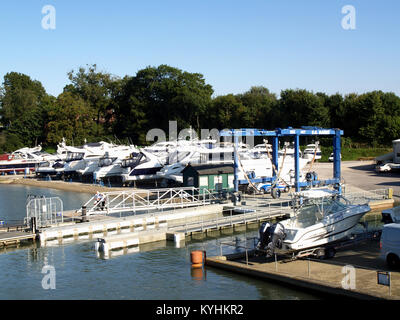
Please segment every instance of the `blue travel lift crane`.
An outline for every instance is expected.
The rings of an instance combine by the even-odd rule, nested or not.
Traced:
[[[329,185],[333,185],[341,193],[340,181],[341,179],[341,136],[343,135],[343,131],[339,129],[327,129],[307,126],[300,129],[295,129],[290,127],[286,129],[267,130],[261,129],[230,129],[220,131],[220,136],[229,137],[233,137],[235,146],[234,159],[234,189],[236,194],[239,190],[239,184],[248,184],[248,180],[239,180],[238,175],[239,161],[237,153],[239,140],[239,137],[250,136],[255,136],[272,137],[272,161],[276,169],[278,170],[278,157],[279,137],[285,137],[289,136],[294,138],[295,176],[295,191],[297,192],[301,191],[301,188],[307,187]],[[299,140],[300,136],[333,136],[333,177],[332,179],[320,181],[315,177],[304,182],[300,182],[299,153]],[[268,182],[272,185],[276,179],[276,172],[274,172],[274,176],[269,178],[248,178],[253,183],[263,183]]]

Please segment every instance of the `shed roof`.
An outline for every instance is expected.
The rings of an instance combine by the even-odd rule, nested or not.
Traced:
[[[225,174],[234,173],[234,171],[233,164],[192,164],[194,165],[188,164],[183,171],[189,170],[187,169],[191,168],[198,172],[197,173],[202,175],[209,174]]]

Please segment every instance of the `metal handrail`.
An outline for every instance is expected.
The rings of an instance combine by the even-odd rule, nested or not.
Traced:
[[[100,201],[96,201],[97,194],[95,195],[84,204],[83,206],[87,208],[87,214],[96,214],[102,208],[102,204],[105,199],[106,213],[108,214],[114,212],[125,212],[143,210],[157,209],[194,206],[204,205],[209,204],[213,201],[218,199],[218,192],[210,192],[209,190],[192,187],[186,187],[182,188],[155,189],[143,190],[102,192]],[[77,212],[82,212],[82,209],[78,209]]]

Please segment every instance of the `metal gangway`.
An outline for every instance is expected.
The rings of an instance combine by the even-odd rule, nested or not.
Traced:
[[[117,213],[130,213],[134,214],[139,212],[141,213],[159,210],[160,211],[173,209],[207,205],[215,202],[219,199],[220,193],[216,192],[211,192],[206,189],[201,189],[193,187],[186,187],[182,188],[172,188],[131,190],[127,191],[117,191],[97,193],[82,206],[77,212],[81,214],[83,210],[86,210],[86,215],[109,215]]]

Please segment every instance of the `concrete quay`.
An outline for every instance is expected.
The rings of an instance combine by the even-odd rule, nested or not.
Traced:
[[[100,233],[105,234],[108,232],[116,230],[118,232],[122,230],[133,232],[155,229],[164,228],[168,226],[175,226],[189,221],[193,221],[202,216],[204,220],[210,215],[214,216],[218,214],[222,214],[223,205],[217,204],[180,209],[166,211],[162,212],[136,215],[126,217],[116,218],[105,216],[101,219],[87,222],[78,223],[70,225],[51,227],[43,229],[39,234],[40,243],[44,244],[48,241],[59,239],[72,237],[77,238],[84,235]]]
[[[366,299],[371,300],[400,300],[400,272],[396,270],[391,270],[387,268],[383,260],[379,259],[379,243],[373,240],[369,241],[338,251],[335,257],[327,260],[307,259],[292,260],[284,256],[270,259],[260,256],[255,256],[253,250],[236,254],[207,257],[205,266],[222,269],[228,271],[279,283],[309,291],[317,292],[342,298]],[[377,283],[377,271],[391,272],[391,287],[385,286]]]

